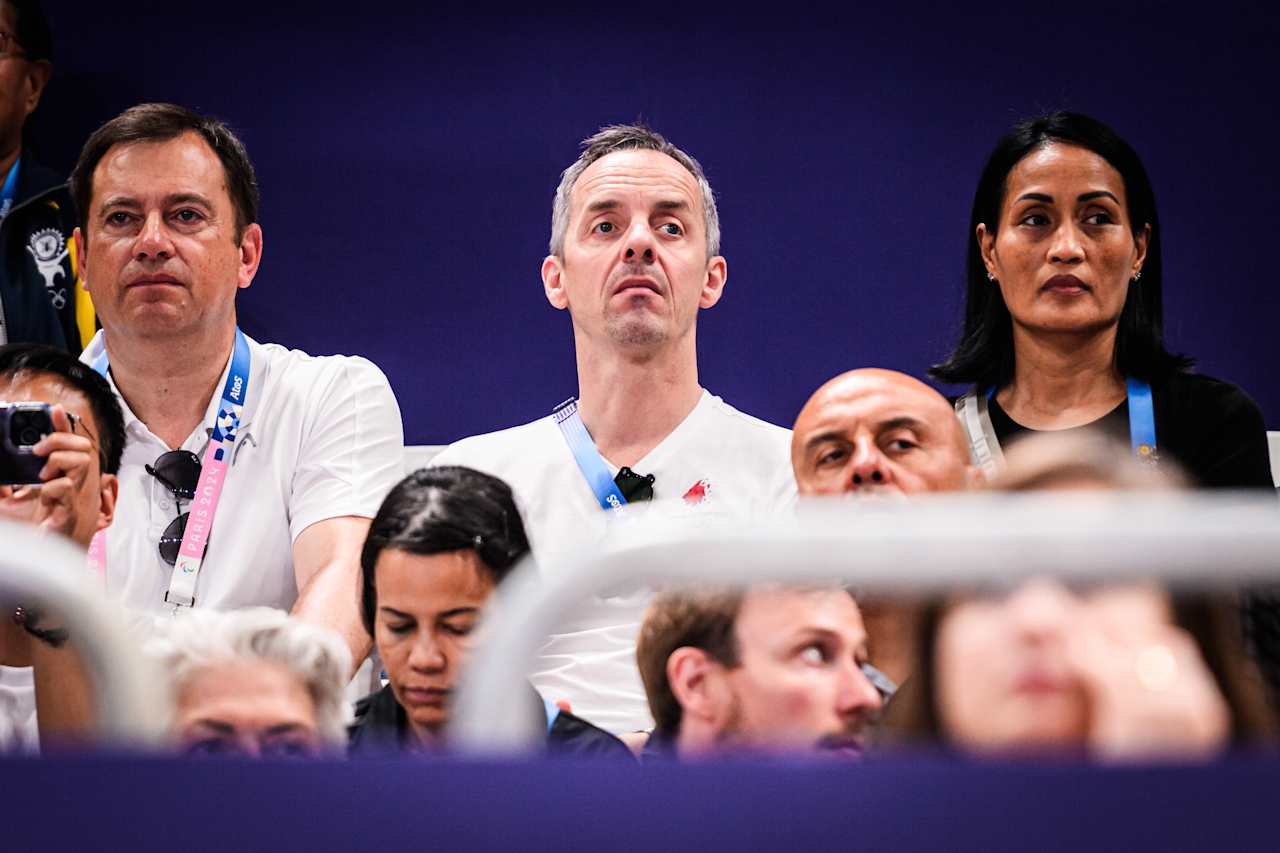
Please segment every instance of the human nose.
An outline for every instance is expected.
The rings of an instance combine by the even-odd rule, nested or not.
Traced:
[[[1073,603],[1073,598],[1070,592],[1059,584],[1048,580],[1034,580],[1022,586],[1011,595],[1007,603],[1012,623],[1019,635],[1033,642],[1045,642],[1061,635]]]
[[[166,259],[173,255],[174,247],[158,212],[153,212],[144,219],[135,242],[135,255],[138,260],[155,259]]]
[[[843,716],[863,716],[877,712],[881,709],[882,703],[881,694],[871,682],[857,661],[850,661],[848,665],[842,667],[840,688],[838,694],[838,712]]]
[[[1074,264],[1084,260],[1084,250],[1080,232],[1073,221],[1067,220],[1060,225],[1054,233],[1050,248],[1050,262]]]
[[[647,221],[637,219],[629,228],[624,243],[625,258],[629,261],[636,262],[652,263],[654,259],[654,238]]]
[[[879,449],[871,438],[864,438],[856,442],[852,462],[851,489],[855,490],[888,484],[892,480],[884,458]]]
[[[447,658],[441,645],[435,637],[428,631],[423,631],[416,639],[410,653],[408,663],[411,669],[426,673],[437,673],[443,671],[447,666]]]

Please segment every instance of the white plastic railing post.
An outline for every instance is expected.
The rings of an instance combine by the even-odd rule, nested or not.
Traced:
[[[541,734],[523,702],[513,701],[538,647],[584,597],[627,583],[748,583],[766,581],[842,581],[866,590],[888,590],[926,594],[974,582],[1008,583],[1046,574],[1076,580],[1158,579],[1173,588],[1228,589],[1245,582],[1280,581],[1280,506],[1272,495],[1211,495],[1202,493],[1108,494],[933,495],[890,506],[819,500],[802,506],[795,517],[716,524],[689,535],[674,534],[661,517],[635,518],[604,549],[544,573],[527,561],[502,583],[486,617],[483,638],[461,684],[449,737],[461,749],[483,754],[531,748]]]
[[[94,587],[95,580],[86,567],[84,553],[68,542],[53,536],[44,536],[28,526],[0,518],[0,600],[15,601],[58,615],[72,633],[72,641],[91,677],[98,714],[99,731],[104,746],[147,746],[159,737],[161,689],[152,671],[144,662],[136,643],[129,639],[121,615]],[[11,613],[0,613],[0,618],[8,619]]]

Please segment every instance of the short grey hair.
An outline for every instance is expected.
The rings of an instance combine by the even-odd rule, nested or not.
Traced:
[[[697,160],[671,143],[662,135],[642,124],[626,125],[608,125],[581,142],[583,150],[578,159],[563,172],[554,197],[551,236],[549,246],[551,254],[562,258],[565,238],[569,223],[571,194],[581,174],[594,162],[612,153],[627,150],[653,150],[671,157],[692,174],[700,189],[703,203],[708,259],[719,254],[720,228],[714,194],[702,168]]]
[[[319,734],[328,746],[340,749],[346,742],[346,727],[353,715],[344,693],[349,677],[351,656],[345,643],[331,630],[304,622],[272,608],[258,607],[226,612],[195,610],[177,617],[156,622],[157,633],[144,644],[144,651],[161,669],[170,689],[171,705],[190,680],[206,667],[229,661],[262,660],[281,665],[301,679],[314,702]]]

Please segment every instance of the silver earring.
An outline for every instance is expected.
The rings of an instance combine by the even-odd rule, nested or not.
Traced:
[[[994,282],[996,281],[994,274],[992,272],[988,271],[987,273],[987,277],[989,281]]]
[[[1139,269],[1134,275],[1132,280],[1135,284],[1140,280],[1142,273]]]

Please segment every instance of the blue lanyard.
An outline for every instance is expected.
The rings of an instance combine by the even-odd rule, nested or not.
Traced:
[[[232,360],[208,447],[213,449],[213,458],[204,458],[193,502],[164,601],[173,607],[175,612],[182,607],[194,607],[197,581],[229,466],[228,453],[234,445],[250,377],[251,355],[247,339],[237,326]],[[94,361],[93,368],[105,377],[110,367],[106,350]],[[104,543],[99,542],[99,552],[105,552]],[[105,574],[105,557],[102,569]]]
[[[0,219],[4,218],[12,208],[15,200],[17,180],[21,158],[19,157],[11,168],[0,191]]]
[[[1134,378],[1130,378],[1126,381],[1131,445],[1134,453],[1141,462],[1153,464],[1157,462],[1157,446],[1152,391],[1148,382]],[[994,386],[986,391],[986,397],[989,401],[996,390]]]
[[[553,416],[584,478],[603,509],[619,511],[627,502],[616,484],[607,464],[600,455],[578,413],[576,398],[571,397],[553,409]]]
[[[547,720],[547,731],[549,735],[559,714],[561,709],[551,701],[543,698],[544,707]]]

